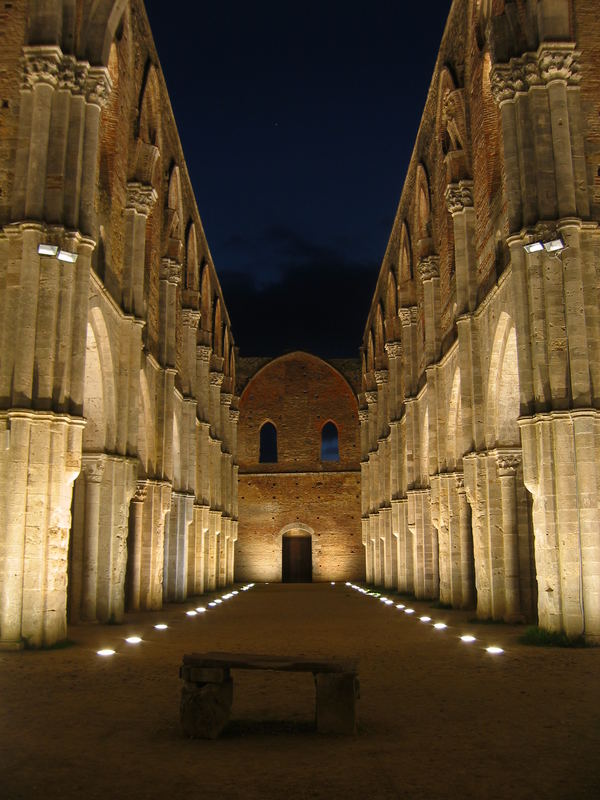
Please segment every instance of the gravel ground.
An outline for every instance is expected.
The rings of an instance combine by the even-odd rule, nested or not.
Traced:
[[[426,602],[410,601],[417,613],[412,616],[338,583],[305,585],[261,584],[192,619],[183,613],[195,604],[172,605],[157,613],[131,615],[122,626],[72,626],[69,647],[46,652],[0,653],[0,796],[4,800],[126,798],[184,798],[188,800],[252,800],[256,798],[374,800],[405,798],[594,798],[600,796],[600,649],[529,648],[517,643],[520,627],[469,623],[470,613],[432,609]],[[179,665],[183,653],[208,650],[360,658],[359,734],[355,737],[320,736],[313,729],[314,691],[311,675],[256,672],[236,672],[232,722],[218,741],[186,740],[179,728]],[[439,631],[417,618],[424,613],[449,626]],[[113,647],[117,655],[106,659],[95,655],[100,647]],[[505,648],[503,655],[489,655],[484,648],[492,643]],[[123,642],[132,633],[144,637],[138,646]],[[467,646],[458,637],[468,631],[478,639]],[[160,632],[152,626],[164,620],[170,627]]]

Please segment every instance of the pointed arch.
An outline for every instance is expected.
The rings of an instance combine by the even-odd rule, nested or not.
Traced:
[[[426,242],[432,238],[431,207],[431,201],[428,177],[423,164],[419,164],[417,168],[416,181],[415,210],[415,228],[417,241],[422,247],[422,243]]]
[[[391,268],[388,273],[385,303],[385,315],[386,319],[394,319],[397,315],[398,301],[396,280]]]
[[[385,355],[384,346],[385,342],[384,327],[384,314],[381,302],[378,302],[374,322],[375,346],[375,368],[381,367],[385,359]]]
[[[462,419],[461,396],[461,385],[460,368],[456,367],[453,377],[448,406],[447,443],[446,454],[447,452],[447,464],[449,469],[456,469],[463,455],[462,448]]]
[[[202,271],[200,304],[201,316],[200,327],[207,332],[211,334],[213,321],[212,314],[212,289],[209,265],[205,263]]]
[[[213,324],[212,332],[213,334],[213,343],[212,345],[214,354],[219,357],[223,356],[223,336],[222,327],[223,327],[222,318],[221,299],[217,296],[214,303]]]
[[[260,429],[259,436],[259,463],[277,463],[278,459],[277,434],[277,430],[274,424],[270,421],[265,421]]]
[[[486,403],[485,426],[486,443],[488,447],[503,446],[520,447],[520,432],[518,422],[520,414],[520,396],[516,331],[513,320],[506,312],[502,312],[498,321],[492,347],[490,362]]]
[[[402,225],[400,240],[399,263],[399,284],[406,283],[412,280],[414,275],[412,257],[411,244],[409,230],[405,221]]]
[[[183,207],[181,185],[180,170],[178,165],[173,164],[169,177],[164,223],[165,255],[181,264],[183,258]]]
[[[339,434],[337,425],[331,419],[322,426],[321,431],[320,461],[324,462],[339,462],[340,458],[339,447]]]
[[[198,291],[199,287],[199,271],[198,248],[195,224],[190,220],[188,223],[186,239],[185,283],[185,288],[191,291]]]
[[[84,6],[80,40],[78,49],[80,57],[88,61],[93,65],[107,65],[110,47],[127,6],[128,0],[84,0]]]

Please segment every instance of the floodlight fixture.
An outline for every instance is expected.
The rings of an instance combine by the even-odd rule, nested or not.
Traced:
[[[46,243],[42,243],[38,245],[38,254],[44,256],[56,257],[58,252],[58,246],[53,245]]]
[[[555,253],[560,252],[566,248],[566,245],[561,237],[543,243],[544,248],[547,252],[551,253]]]
[[[530,254],[543,251],[545,247],[541,241],[536,241],[531,243],[524,245],[524,249],[526,253]]]
[[[61,261],[68,263],[75,264],[78,258],[78,254],[68,251],[60,249],[58,253],[57,258]]]

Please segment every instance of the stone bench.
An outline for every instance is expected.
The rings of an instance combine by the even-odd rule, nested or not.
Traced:
[[[233,696],[232,669],[281,671],[288,672],[309,672],[313,674],[316,688],[316,729],[321,733],[352,734],[356,733],[356,701],[359,696],[358,661],[352,660],[294,658],[285,656],[221,653],[212,652],[184,655],[179,674],[184,682],[181,695],[180,715],[183,732],[191,738],[217,738],[229,720]]]

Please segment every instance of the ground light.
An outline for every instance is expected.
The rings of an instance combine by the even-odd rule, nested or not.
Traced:
[[[431,617],[427,616],[421,616],[420,619],[420,621],[426,623],[431,622]]]
[[[210,602],[208,603],[209,607],[216,607],[216,602]]]
[[[200,614],[206,612],[206,608],[202,606],[196,608],[196,612]]]
[[[414,614],[415,612],[415,610],[411,608],[405,608],[404,611],[405,614]]]
[[[491,654],[500,654],[504,652],[505,651],[501,648],[497,646],[491,646],[486,648],[486,651]]]
[[[467,634],[466,635],[462,635],[460,638],[462,642],[467,643],[471,643],[476,641],[476,637],[473,636],[473,635]]]
[[[442,622],[436,622],[433,627],[438,630],[446,629],[447,628],[447,624]]]
[[[197,615],[197,611],[193,610],[190,610],[186,612],[187,617],[188,616],[195,616]]]
[[[98,651],[97,652],[98,655],[104,657],[115,655],[115,651],[111,649],[107,648],[106,649],[102,649]]]
[[[154,625],[154,628],[158,630],[164,630],[168,628],[168,625],[164,623],[161,623]]]
[[[126,637],[125,641],[130,644],[139,644],[142,640],[142,638],[138,636],[131,636],[127,638]]]

